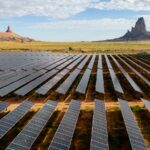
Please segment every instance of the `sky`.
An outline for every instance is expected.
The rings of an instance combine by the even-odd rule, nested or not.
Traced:
[[[144,17],[147,27],[150,32],[150,0],[0,0],[0,32],[4,32],[9,24],[14,32],[23,36],[29,37],[37,40],[57,42],[88,41],[93,41],[109,39],[116,38],[121,36],[126,33],[128,29],[131,30],[131,27],[135,25],[135,23],[139,17]]]

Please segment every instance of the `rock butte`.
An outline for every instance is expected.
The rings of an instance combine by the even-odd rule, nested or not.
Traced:
[[[0,41],[8,41],[23,42],[30,42],[35,40],[32,39],[27,37],[23,37],[13,32],[10,26],[8,26],[6,32],[0,32]]]

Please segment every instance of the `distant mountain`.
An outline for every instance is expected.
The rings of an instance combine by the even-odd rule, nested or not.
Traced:
[[[105,41],[135,41],[146,40],[150,40],[150,31],[149,33],[146,29],[146,26],[145,21],[143,17],[142,17],[138,19],[135,25],[135,27],[132,27],[131,31],[128,30],[126,34],[119,38],[108,40]]]
[[[35,40],[32,39],[27,37],[23,37],[15,33],[11,30],[9,26],[8,27],[6,31],[7,32],[0,32],[0,41],[9,41],[24,42],[30,42]]]

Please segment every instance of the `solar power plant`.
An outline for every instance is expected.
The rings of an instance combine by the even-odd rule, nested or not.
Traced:
[[[81,102],[80,101],[72,100],[70,103],[69,107],[62,120],[56,132],[48,149],[50,150],[57,149],[61,150],[65,150],[69,149],[72,139],[76,125],[80,111]]]
[[[105,107],[104,101],[96,99],[95,98],[94,105],[93,121],[92,124],[92,131],[91,142],[90,149],[93,150],[98,149],[96,150],[101,150],[103,149],[108,150],[109,148],[108,141],[107,124],[106,116]]]
[[[57,104],[57,102],[55,102],[48,100],[48,102],[44,104],[44,105],[41,109],[31,120],[25,127],[17,136],[10,144],[7,148],[7,150],[11,150],[26,149],[26,150],[30,149],[30,148],[42,130],[53,113]]]
[[[1,119],[0,120],[0,140],[6,133],[7,135],[7,131],[8,133],[10,129],[13,128],[14,125],[22,118],[23,118],[33,105],[34,104],[28,101],[24,101],[23,103],[14,110],[12,112],[8,113],[9,114],[5,116]]]
[[[29,52],[6,52],[0,54],[0,150],[48,150],[46,149],[55,150],[109,150],[150,150],[150,72],[150,54],[124,54],[82,53],[69,53]]]
[[[141,99],[145,105],[149,112],[150,112],[150,101],[147,100],[142,98]]]
[[[126,127],[130,141],[132,149],[135,150],[147,150],[147,148],[144,142],[144,139],[136,122],[132,114],[132,112],[128,104],[125,100],[119,99],[118,100],[120,104],[122,114]]]

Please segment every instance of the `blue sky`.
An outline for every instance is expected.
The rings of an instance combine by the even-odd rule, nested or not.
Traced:
[[[150,30],[150,0],[31,0],[0,0],[0,31],[5,31],[7,26],[10,25],[13,31],[21,35],[33,38],[37,40],[54,41],[88,41],[109,39],[121,36],[136,23],[137,18],[143,16],[145,19],[147,25],[147,29]]]

